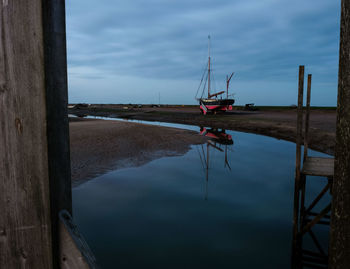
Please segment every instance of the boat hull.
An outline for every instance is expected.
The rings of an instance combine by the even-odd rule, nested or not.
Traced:
[[[224,112],[228,110],[232,110],[232,105],[234,104],[235,100],[233,99],[200,99],[199,101],[200,105],[200,109],[203,114],[206,114],[211,112],[214,113],[221,111]]]

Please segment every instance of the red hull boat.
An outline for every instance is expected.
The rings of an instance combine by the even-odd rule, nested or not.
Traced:
[[[209,113],[215,114],[218,112],[224,112],[228,110],[232,110],[232,106],[236,100],[229,98],[228,91],[230,81],[234,73],[231,73],[231,75],[226,77],[226,94],[226,98],[222,98],[222,96],[225,92],[225,91],[221,91],[217,93],[211,94],[211,68],[210,45],[210,36],[208,36],[208,67],[205,73],[207,76],[206,80],[208,85],[208,94],[207,98],[198,98],[201,113],[205,115]],[[203,81],[204,74],[200,84],[199,89]],[[206,82],[203,86],[205,87]],[[218,98],[219,95],[221,98]],[[203,92],[204,94],[204,87]]]

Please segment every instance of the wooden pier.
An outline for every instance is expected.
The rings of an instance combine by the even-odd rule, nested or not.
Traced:
[[[317,268],[328,268],[328,253],[321,245],[312,229],[316,225],[330,225],[330,217],[329,213],[331,209],[331,204],[329,204],[319,212],[315,212],[315,208],[326,193],[330,192],[333,180],[334,172],[334,158],[314,157],[308,155],[308,141],[309,125],[312,75],[308,74],[307,85],[307,98],[305,112],[304,112],[303,99],[304,77],[304,66],[299,66],[299,73],[298,101],[297,126],[296,153],[295,185],[294,196],[293,231],[292,262],[292,268],[297,269],[306,267]],[[316,180],[320,180],[325,177],[324,187],[318,195],[313,200],[308,206],[305,201],[308,194],[306,187],[307,180],[311,181]],[[307,249],[303,246],[303,237],[308,233],[318,251]],[[304,157],[302,158],[302,140],[304,147]],[[305,114],[305,121],[303,125],[304,114]]]
[[[350,0],[341,0],[341,16],[338,85],[337,120],[335,158],[322,158],[307,156],[308,138],[309,112],[311,93],[311,75],[308,76],[308,84],[304,139],[304,153],[303,164],[301,168],[301,147],[303,134],[302,130],[303,122],[303,104],[304,66],[300,66],[299,73],[297,135],[294,204],[293,225],[292,268],[320,268],[343,269],[350,268]],[[309,205],[305,206],[306,188],[306,180],[312,180],[314,176],[323,177],[325,181],[325,186]],[[316,224],[321,225],[330,225],[330,238],[328,251],[323,249],[312,229]],[[327,192],[332,196],[329,204],[318,212],[314,212],[315,207]],[[309,234],[318,252],[303,249],[303,238],[305,234]]]

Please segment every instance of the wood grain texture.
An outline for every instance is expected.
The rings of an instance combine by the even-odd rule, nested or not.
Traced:
[[[81,234],[78,228],[74,223],[72,218],[68,211],[62,210],[59,214],[60,219],[59,222],[59,234],[60,242],[61,246],[59,255],[60,259],[60,269],[86,269],[90,268],[93,269],[98,268],[96,264],[96,260],[85,240]]]
[[[44,72],[44,58],[42,18],[42,0],[32,0],[30,1],[0,1],[0,8],[0,148],[0,206],[1,210],[0,219],[0,268],[25,268],[48,269],[52,268],[52,254],[49,187],[48,180],[48,168],[45,89]]]
[[[350,268],[350,0],[342,0],[341,5],[341,16],[340,45],[338,83],[338,96],[337,119],[335,158],[335,167],[333,187],[333,194],[332,211],[330,241],[330,268],[337,268],[341,269]]]
[[[314,157],[306,157],[304,164],[303,162],[302,174],[306,175],[315,176],[320,176],[329,178],[333,178],[334,172],[334,158]]]

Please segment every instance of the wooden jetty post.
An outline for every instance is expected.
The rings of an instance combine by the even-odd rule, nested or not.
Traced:
[[[329,264],[332,269],[336,268],[341,269],[350,268],[350,0],[341,0],[341,17],[340,40],[339,70],[338,85],[338,96],[337,119],[335,157],[335,171],[333,187],[333,194],[332,213],[330,237],[330,260]]]
[[[311,91],[311,87],[312,75],[308,73],[307,80],[307,85],[306,112],[305,116],[304,133],[304,144],[303,165],[307,159],[308,153],[308,141],[309,125],[310,111]],[[300,184],[301,197],[300,202],[300,217],[299,222],[300,226],[303,226],[305,221],[305,206],[306,184],[306,175],[302,173],[300,173]],[[301,136],[303,133],[299,131],[298,135]],[[302,239],[300,239],[300,243],[302,243]],[[300,143],[299,145],[299,149],[301,147]]]
[[[303,102],[304,80],[304,66],[299,66],[299,71],[298,94],[298,100],[297,119],[297,123],[296,146],[296,155],[295,178],[294,204],[293,219],[293,241],[292,246],[293,250],[292,261],[292,267],[295,268],[296,266],[295,261],[298,260],[295,256],[299,255],[296,250],[298,249],[297,245],[299,242],[298,238],[298,234],[299,228],[298,230],[299,215],[300,193],[299,189],[300,189],[301,172],[300,166],[301,168],[301,152],[302,134],[303,112]]]
[[[0,5],[0,209],[0,268],[31,268],[40,269],[63,268],[94,268],[94,260],[81,236],[72,236],[73,232],[79,234],[71,219],[71,190],[69,140],[67,110],[67,79],[65,17],[65,0],[41,0],[21,1],[1,0]]]
[[[308,151],[308,137],[309,129],[310,113],[310,109],[311,93],[311,89],[312,75],[310,74],[308,74],[307,81],[307,90],[306,109],[305,121],[304,138],[304,153],[303,160],[305,161],[307,157]]]

